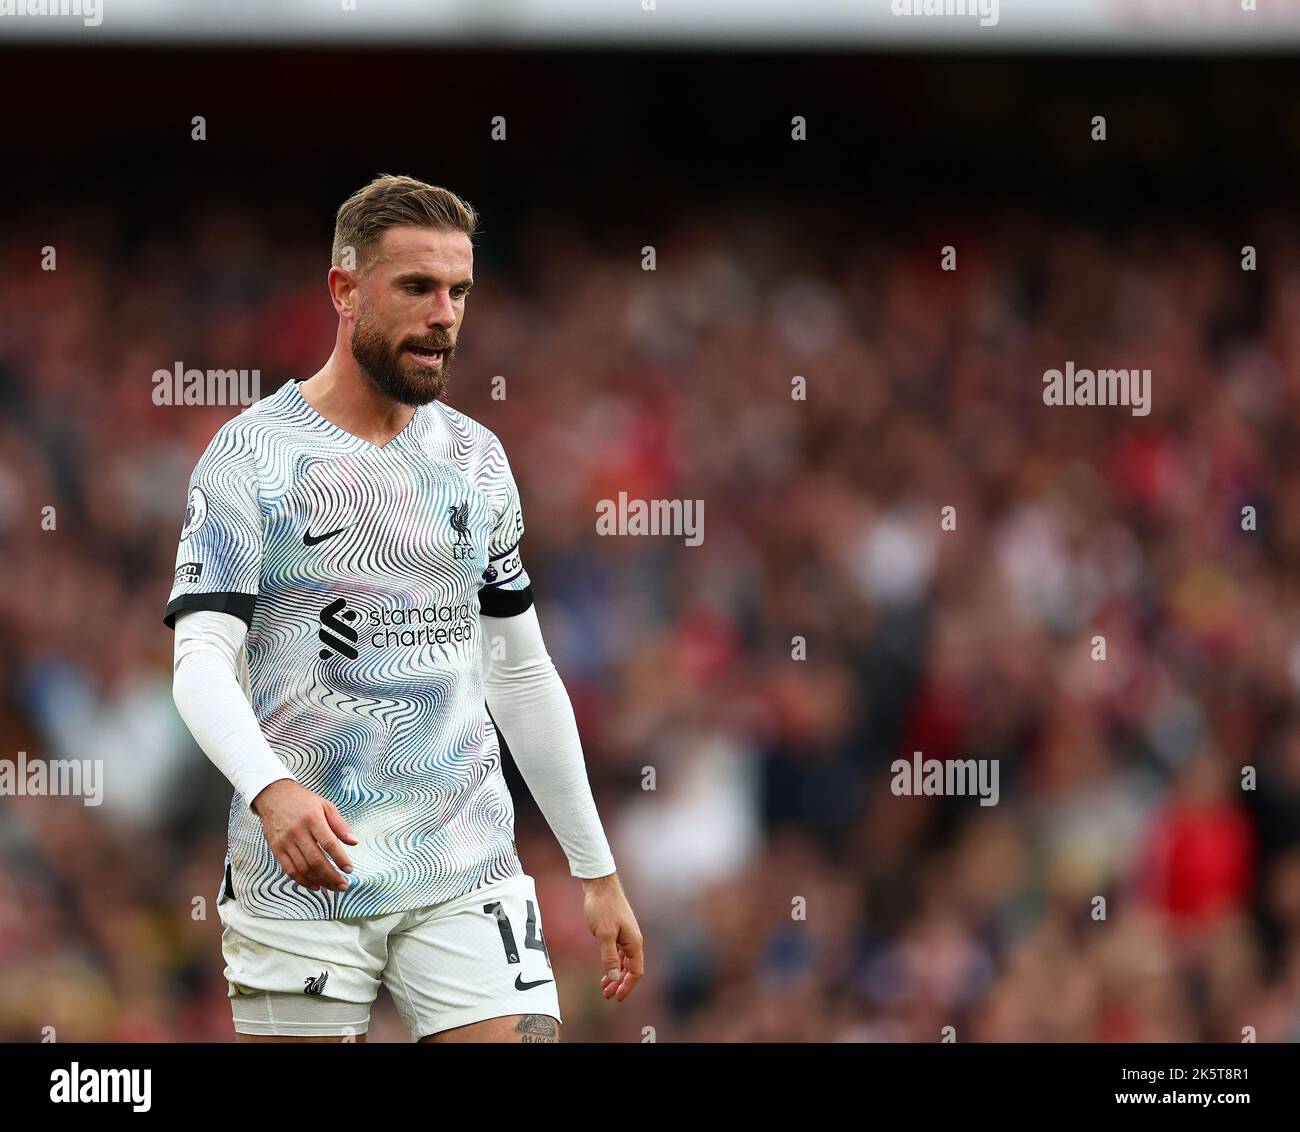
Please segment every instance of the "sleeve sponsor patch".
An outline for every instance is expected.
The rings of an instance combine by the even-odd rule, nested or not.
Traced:
[[[208,512],[208,505],[206,496],[201,488],[195,486],[190,493],[184,522],[181,534],[181,541],[188,539],[203,525],[207,518]]]

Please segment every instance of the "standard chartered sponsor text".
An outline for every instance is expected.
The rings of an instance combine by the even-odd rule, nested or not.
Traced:
[[[435,644],[462,643],[472,639],[473,625],[468,603],[462,603],[454,606],[402,607],[394,609],[370,610],[366,616],[371,630],[371,645],[376,648]]]

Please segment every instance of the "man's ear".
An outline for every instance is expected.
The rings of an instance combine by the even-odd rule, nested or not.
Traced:
[[[328,285],[333,303],[339,315],[351,318],[355,316],[356,288],[355,272],[336,266],[331,268],[328,277]]]

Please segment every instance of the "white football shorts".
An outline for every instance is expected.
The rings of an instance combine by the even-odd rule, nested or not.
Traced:
[[[223,925],[222,946],[235,1030],[243,1034],[300,1037],[357,1035],[368,1030],[370,1010],[381,983],[387,986],[415,1042],[431,1034],[499,1016],[541,1014],[562,1021],[533,878],[523,873],[440,904],[381,916],[322,920],[273,919],[250,915],[223,888],[217,908]]]

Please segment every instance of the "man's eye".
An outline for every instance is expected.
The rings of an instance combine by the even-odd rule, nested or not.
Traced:
[[[426,289],[420,284],[408,284],[405,288],[406,291],[411,294],[421,294]]]

